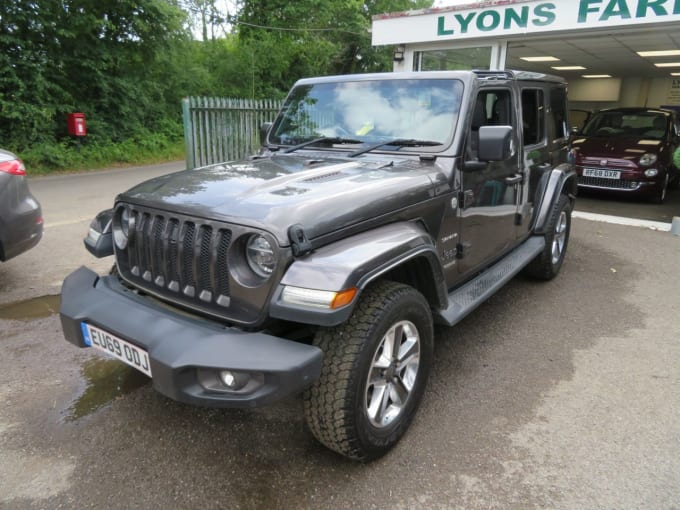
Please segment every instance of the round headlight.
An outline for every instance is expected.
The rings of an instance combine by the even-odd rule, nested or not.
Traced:
[[[657,155],[655,154],[650,153],[646,153],[641,156],[639,160],[639,164],[642,166],[649,166],[657,162]]]
[[[276,260],[273,248],[269,242],[261,235],[253,235],[248,241],[246,247],[246,257],[249,267],[259,276],[265,278],[269,277],[274,271],[276,264]]]
[[[646,169],[644,173],[645,176],[650,178],[655,177],[658,175],[658,170],[656,169]]]

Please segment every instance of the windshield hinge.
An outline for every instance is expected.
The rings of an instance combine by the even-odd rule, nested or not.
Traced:
[[[420,154],[419,157],[420,161],[427,162],[432,162],[436,161],[437,157],[436,155],[426,154]]]
[[[473,190],[464,190],[458,192],[458,207],[463,210],[468,209],[474,202],[475,197]]]
[[[307,238],[307,237],[302,226],[298,224],[290,226],[288,230],[288,235],[291,245],[293,256],[298,257],[304,256],[312,251],[312,244]]]

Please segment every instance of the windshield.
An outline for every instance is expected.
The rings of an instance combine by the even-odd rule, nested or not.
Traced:
[[[424,145],[444,145],[450,140],[457,121],[463,88],[461,81],[449,79],[413,79],[409,80],[384,80],[325,83],[298,86],[291,93],[273,127],[269,139],[271,143],[283,145],[298,145],[318,138],[327,137],[347,139],[344,143],[373,144],[394,139],[423,140],[428,141]],[[413,145],[401,144],[399,149]]]
[[[585,127],[582,135],[591,136],[620,137],[633,137],[649,139],[661,139],[665,137],[668,123],[667,116],[661,113],[647,112],[634,113],[613,111],[611,112],[601,112],[594,115]]]

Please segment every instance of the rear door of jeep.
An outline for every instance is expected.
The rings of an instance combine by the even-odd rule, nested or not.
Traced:
[[[568,135],[566,85],[562,83],[534,81],[518,82],[521,102],[522,129],[521,136],[524,156],[523,161],[527,184],[523,191],[524,195],[521,201],[524,205],[519,209],[523,232],[528,233],[531,224],[532,208],[537,200],[536,193],[542,178],[558,165],[567,161],[568,155]]]

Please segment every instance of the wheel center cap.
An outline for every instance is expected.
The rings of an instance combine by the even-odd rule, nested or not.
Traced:
[[[397,367],[395,362],[392,362],[385,372],[385,379],[389,381],[390,380],[394,379],[394,378],[396,374]]]

